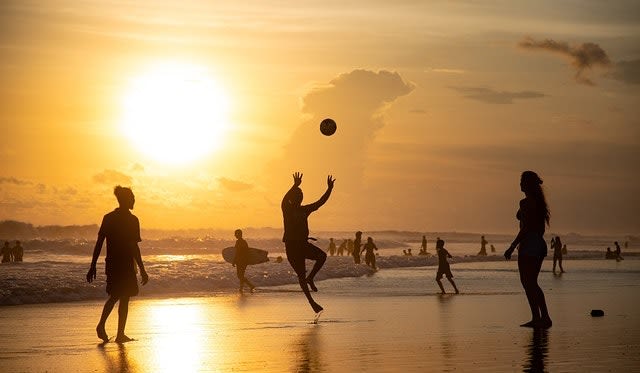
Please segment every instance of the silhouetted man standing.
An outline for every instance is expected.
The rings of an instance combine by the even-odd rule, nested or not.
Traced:
[[[128,342],[134,340],[125,335],[125,329],[128,313],[129,298],[138,294],[138,288],[134,262],[138,265],[142,277],[141,282],[144,286],[149,280],[143,264],[138,244],[141,240],[139,221],[129,210],[133,209],[135,201],[134,195],[130,188],[115,186],[114,193],[119,203],[119,207],[104,216],[98,235],[97,241],[94,250],[91,265],[86,277],[88,282],[92,282],[96,277],[96,265],[104,240],[107,240],[107,250],[105,264],[107,283],[106,291],[110,296],[104,306],[100,320],[96,328],[97,336],[105,342],[108,342],[109,338],[105,330],[105,324],[116,302],[119,302],[117,335],[115,341],[119,343]]]
[[[330,174],[327,178],[327,190],[318,201],[308,205],[302,205],[303,193],[299,186],[302,182],[302,174],[298,172],[293,174],[294,184],[283,198],[281,205],[284,223],[284,230],[283,241],[285,245],[288,260],[298,277],[299,283],[313,310],[317,313],[324,309],[314,301],[309,290],[317,291],[313,279],[326,261],[327,254],[316,246],[308,242],[309,235],[308,216],[326,203],[332,191],[335,180]],[[307,277],[305,259],[315,260],[315,264]]]

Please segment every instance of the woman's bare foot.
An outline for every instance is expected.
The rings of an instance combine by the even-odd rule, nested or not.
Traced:
[[[522,327],[528,327],[533,328],[537,326],[537,324],[541,321],[537,320],[532,320],[530,321],[520,325]]]
[[[552,320],[549,318],[544,318],[540,320],[537,323],[536,327],[546,329],[550,328],[552,325]]]

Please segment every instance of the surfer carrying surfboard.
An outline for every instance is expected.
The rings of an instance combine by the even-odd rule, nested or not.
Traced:
[[[255,287],[245,276],[245,272],[248,264],[249,248],[247,242],[243,238],[243,234],[242,230],[238,229],[234,233],[237,240],[235,244],[235,254],[232,265],[236,267],[237,276],[240,282],[239,287],[239,291],[242,295],[243,292],[244,284],[248,285],[252,293]]]
[[[318,201],[308,205],[302,205],[303,193],[300,187],[303,174],[296,171],[293,175],[293,185],[284,196],[281,205],[283,214],[284,228],[283,241],[285,245],[287,259],[296,273],[301,287],[314,312],[318,313],[324,309],[313,300],[309,290],[318,291],[313,281],[315,276],[326,261],[327,254],[318,247],[309,242],[308,216],[327,202],[332,191],[335,180],[330,174],[327,178],[327,189]],[[315,264],[307,277],[305,259],[315,260]]]

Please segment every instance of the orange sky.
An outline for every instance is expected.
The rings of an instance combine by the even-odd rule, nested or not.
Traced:
[[[281,226],[280,200],[291,184],[291,172],[302,171],[306,202],[314,201],[324,190],[327,173],[338,178],[332,199],[310,219],[312,229],[387,229],[510,232],[517,228],[514,214],[520,198],[519,173],[530,168],[542,176],[552,211],[552,232],[640,234],[638,176],[640,128],[640,6],[634,1],[604,2],[592,0],[569,4],[546,0],[525,5],[508,2],[393,1],[244,2],[213,5],[208,1],[141,1],[81,2],[7,1],[0,3],[0,217],[42,224],[98,224],[103,214],[115,207],[114,184],[131,185],[137,198],[135,213],[146,228]],[[178,164],[156,159],[128,138],[123,129],[124,101],[136,79],[165,62],[197,67],[208,77],[203,82],[223,91],[230,104],[224,130],[209,140],[218,146],[196,160]],[[325,117],[335,118],[339,129],[333,137],[323,137],[317,125]],[[188,131],[190,120],[164,121],[180,134]],[[162,81],[155,91],[169,96],[174,91]],[[190,149],[177,146],[165,149],[176,157]],[[152,120],[150,133],[160,131],[160,124]]]

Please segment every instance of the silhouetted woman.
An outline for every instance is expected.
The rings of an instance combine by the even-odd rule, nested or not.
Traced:
[[[524,327],[549,328],[553,324],[549,315],[543,291],[538,284],[537,280],[544,258],[547,254],[547,244],[543,237],[545,230],[545,225],[549,224],[550,214],[542,188],[542,180],[534,171],[526,171],[521,174],[520,188],[526,197],[519,202],[519,209],[516,215],[520,225],[520,231],[504,255],[507,260],[511,258],[513,252],[518,246],[518,267],[520,275],[520,280],[525,291],[530,307],[532,315],[532,320],[520,326]]]

